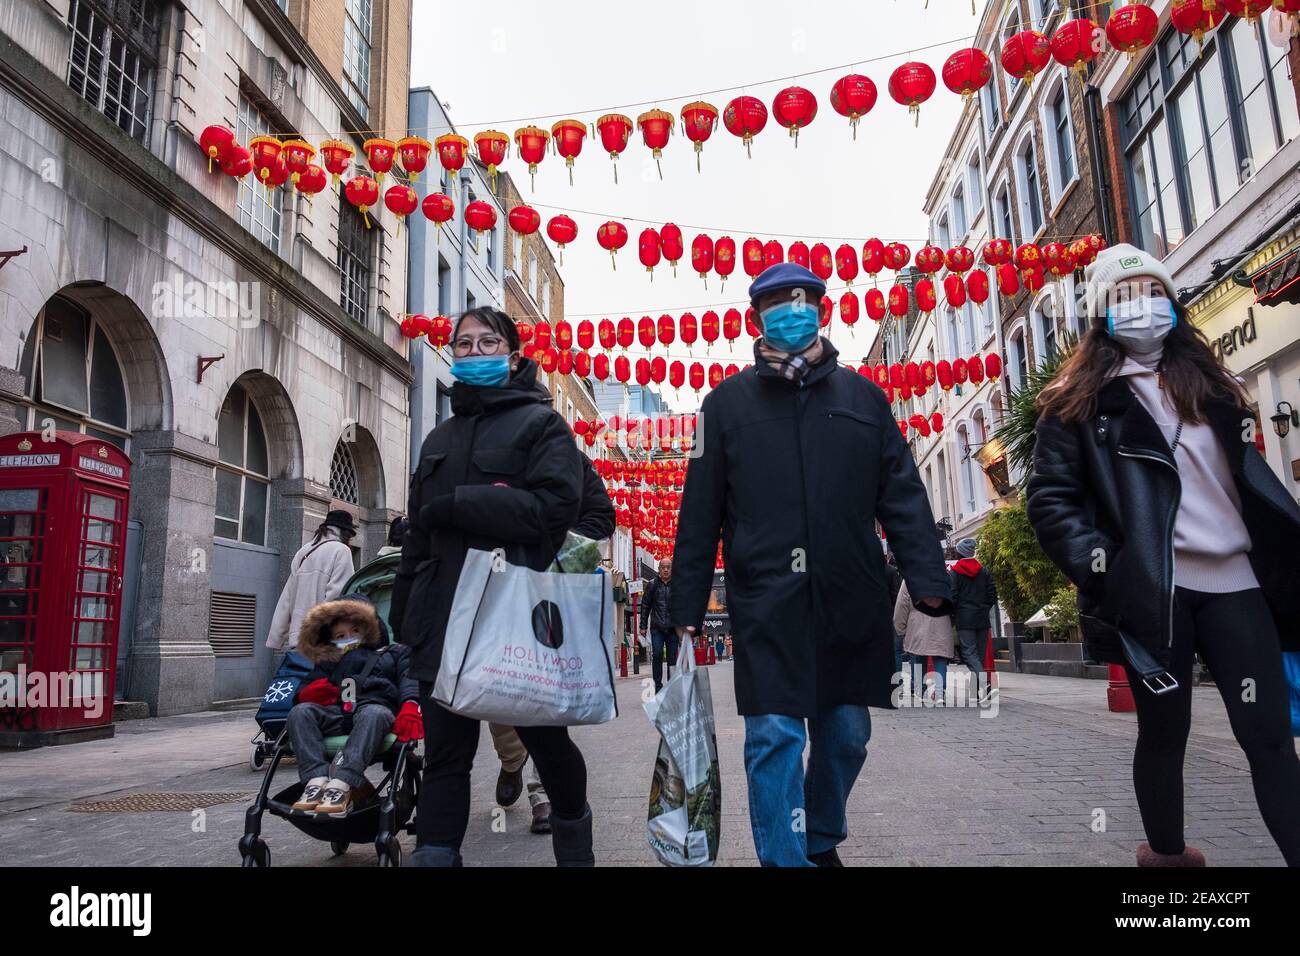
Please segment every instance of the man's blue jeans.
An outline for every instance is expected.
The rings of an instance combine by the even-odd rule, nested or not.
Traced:
[[[871,728],[868,708],[842,704],[815,718],[805,719],[778,715],[746,716],[744,755],[748,785],[750,819],[758,859],[763,866],[811,866],[807,856],[833,849],[847,837],[846,802],[864,762]],[[803,758],[806,737],[812,740],[806,773]]]

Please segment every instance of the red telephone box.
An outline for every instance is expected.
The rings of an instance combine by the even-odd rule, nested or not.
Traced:
[[[26,747],[113,735],[112,712],[131,462],[119,448],[101,439],[72,432],[58,432],[48,441],[39,431],[0,436],[0,746]]]

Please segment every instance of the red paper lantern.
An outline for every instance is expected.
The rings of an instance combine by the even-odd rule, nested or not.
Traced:
[[[629,237],[628,229],[620,222],[611,220],[604,223],[597,229],[597,240],[600,247],[610,253],[612,266],[616,271],[616,252],[625,246]]]
[[[684,241],[682,233],[679,227],[670,222],[663,225],[659,231],[660,245],[663,258],[671,264],[675,278],[677,264],[684,254]]]
[[[996,273],[999,292],[1005,296],[1013,296],[1017,294],[1020,287],[1019,278],[1015,267],[1008,263],[997,266]]]
[[[1106,246],[1104,239],[1099,235],[1093,234],[1079,239],[1071,245],[1070,249],[1076,269],[1082,269],[1094,262],[1098,255]],[[1300,0],[1295,1],[1300,4]]]
[[[835,261],[837,273],[840,279],[851,286],[858,273],[857,257],[854,248],[848,244],[841,244],[835,254]]]
[[[597,339],[600,345],[604,349],[613,349],[617,343],[617,338],[614,324],[609,318],[604,318],[597,324]]]
[[[327,140],[320,145],[319,155],[326,170],[332,175],[335,186],[339,183],[341,176],[345,174],[354,156],[354,149],[350,144],[337,140]]]
[[[767,108],[762,101],[752,96],[744,95],[735,98],[728,103],[723,112],[723,123],[729,132],[742,139],[747,151],[747,156],[752,157],[751,146],[753,138],[765,128],[768,116]]]
[[[841,296],[839,304],[840,315],[844,323],[851,328],[859,321],[859,300],[853,292],[848,291]]]
[[[641,114],[637,119],[637,125],[641,132],[645,146],[651,150],[662,181],[662,170],[660,164],[660,159],[674,128],[675,118],[672,113],[659,109],[652,109]]]
[[[966,360],[963,358],[958,358],[952,364],[953,377],[955,384],[962,385],[966,383],[968,379],[968,372]]]
[[[734,308],[730,308],[724,313],[723,320],[723,332],[724,338],[728,341],[733,341],[739,338],[742,326],[742,317],[740,312]]]
[[[452,321],[448,316],[438,315],[429,320],[429,325],[426,335],[431,344],[439,348],[444,347],[450,343],[454,328]]]
[[[945,262],[944,250],[936,246],[928,245],[919,249],[914,260],[918,269],[927,274],[933,274],[944,268]]]
[[[705,371],[703,365],[698,362],[694,362],[690,365],[689,372],[689,385],[697,392],[705,385]]]
[[[495,209],[492,204],[482,200],[476,200],[466,206],[464,215],[466,225],[475,232],[482,233],[494,229],[497,218]]]
[[[719,114],[717,108],[711,104],[703,101],[697,101],[688,104],[682,108],[681,115],[683,132],[694,145],[697,161],[697,174],[700,170],[700,156],[704,144],[710,137],[716,127]]]
[[[737,251],[735,240],[728,236],[722,236],[714,244],[714,269],[720,277],[724,286],[727,277],[731,275],[735,268]]]
[[[693,313],[687,312],[682,314],[678,320],[678,334],[683,344],[687,345],[688,351],[698,338],[698,321]]]
[[[382,137],[375,137],[364,141],[362,147],[371,169],[376,175],[377,182],[382,185],[384,175],[391,171],[397,155],[395,142]]]
[[[954,385],[952,364],[947,360],[941,360],[936,363],[936,379],[940,387],[945,391],[949,391]]]
[[[950,272],[963,274],[973,267],[975,259],[973,251],[963,245],[948,250],[945,256],[945,264]]]
[[[721,320],[715,311],[711,310],[704,313],[701,320],[701,337],[706,344],[712,344],[717,340],[721,332]]]
[[[875,367],[873,371],[873,379],[879,387],[883,388],[890,386],[889,371],[888,366],[881,361]]]
[[[609,155],[613,164],[615,184],[618,182],[617,169],[617,159],[627,147],[633,127],[632,119],[624,114],[613,113],[604,115],[597,120],[596,126],[601,139],[602,147]]]
[[[486,130],[475,135],[474,144],[478,153],[479,160],[487,167],[491,186],[495,191],[497,171],[508,152],[510,138],[503,132],[495,130]]]
[[[259,181],[264,185],[268,185],[276,165],[281,162],[282,145],[280,140],[273,136],[256,136],[249,140],[248,150],[250,154],[253,168]]]
[[[399,324],[399,329],[403,337],[412,340],[428,333],[431,321],[424,315],[415,314],[406,316]]]
[[[609,357],[603,353],[598,353],[593,360],[593,373],[597,380],[602,382],[608,379],[610,371],[610,366]]]
[[[692,267],[699,275],[707,288],[707,273],[713,269],[714,249],[713,239],[702,233],[695,236],[691,245],[691,253]]]
[[[345,186],[345,197],[362,212],[367,228],[369,228],[368,209],[374,206],[379,199],[379,187],[376,181],[366,176],[358,176],[347,182]]]
[[[432,144],[437,153],[440,164],[445,170],[451,174],[451,181],[455,182],[456,176],[464,166],[468,154],[469,142],[465,137],[454,133],[449,133],[437,137]]]
[[[917,281],[914,293],[918,310],[923,313],[930,313],[937,307],[937,297],[932,280],[926,278]]]
[[[906,386],[914,389],[920,386],[921,380],[921,375],[920,366],[914,362],[908,362],[904,365],[903,372],[903,381]]]
[[[658,331],[655,321],[650,316],[644,316],[637,322],[637,334],[638,340],[642,347],[649,349],[655,344]]]
[[[864,307],[870,319],[875,322],[879,322],[884,319],[886,312],[886,305],[884,295],[879,289],[873,288],[864,294]]]
[[[533,336],[533,344],[539,349],[545,349],[551,344],[552,330],[550,323],[546,320],[539,320],[534,327]]]
[[[617,344],[625,350],[634,342],[636,333],[636,325],[630,318],[624,317],[617,323]]]
[[[398,223],[397,235],[400,236],[401,222],[418,208],[420,204],[419,198],[414,189],[409,186],[399,183],[390,187],[385,193],[384,202],[389,211],[397,217]]]
[[[309,165],[300,175],[296,185],[298,191],[310,197],[320,193],[328,184],[328,179],[325,170],[320,166],[314,163]]]
[[[966,365],[968,377],[972,383],[979,384],[985,379],[984,368],[980,358],[977,354],[967,361]]]
[[[657,356],[651,359],[649,368],[651,381],[656,384],[662,384],[665,380],[667,376],[667,366],[666,361],[662,356]]]
[[[888,298],[889,313],[896,318],[901,318],[907,315],[909,306],[909,295],[907,287],[899,282],[891,287]]]
[[[1193,36],[1198,43],[1198,47],[1203,44],[1204,34],[1213,31],[1225,18],[1228,11],[1220,0],[1172,0],[1170,11],[1171,22],[1180,32]]]
[[[878,99],[878,91],[874,82],[868,77],[858,74],[849,74],[836,81],[831,90],[830,99],[833,110],[849,119],[853,136],[855,140],[859,120],[872,110]]]
[[[616,380],[623,384],[627,384],[631,377],[631,367],[629,359],[625,355],[620,355],[615,359],[614,366],[614,372]]]
[[[755,321],[755,312],[752,307],[748,307],[745,312],[744,316],[745,330],[754,339],[760,338],[761,334]]]
[[[1004,69],[1010,76],[1023,80],[1027,85],[1031,85],[1034,77],[1045,69],[1051,60],[1051,43],[1045,35],[1033,30],[1027,30],[1016,34],[1005,41],[1001,54],[1001,62]]]
[[[1285,10],[1285,3],[1272,0],[1223,0],[1223,5],[1227,8],[1227,12],[1233,15],[1244,19],[1251,23],[1257,21],[1264,12],[1273,7],[1281,10]]]
[[[763,268],[765,269],[784,262],[784,250],[781,243],[776,240],[769,240],[763,247]]]
[[[565,159],[571,186],[573,185],[573,167],[576,157],[580,154],[583,142],[587,134],[586,124],[574,119],[564,119],[553,124],[551,132],[553,146],[558,155]]]
[[[284,143],[280,155],[286,166],[291,182],[296,186],[315,156],[316,152],[314,147],[302,140],[289,140]]]
[[[720,364],[715,362],[710,364],[708,371],[708,381],[710,388],[717,388],[721,383],[725,377],[724,367]]]
[[[573,342],[573,330],[571,324],[566,320],[559,320],[554,327],[554,337],[557,347],[564,350],[568,350],[572,348]]]
[[[1060,26],[1053,35],[1050,42],[1051,53],[1057,62],[1081,75],[1085,73],[1088,65],[1098,57],[1103,48],[1102,38],[1103,34],[1099,26],[1091,19],[1078,18],[1067,21]]]
[[[659,343],[665,346],[671,345],[675,339],[676,328],[673,318],[669,315],[665,314],[660,317],[658,321],[657,328],[658,339]]]
[[[975,270],[969,274],[966,280],[966,292],[972,302],[979,305],[984,304],[988,299],[990,291],[990,285],[988,275],[982,270]]]
[[[532,340],[534,333],[534,328],[532,324],[526,321],[515,321],[519,338],[521,343],[528,343]]]
[[[937,375],[935,361],[928,360],[921,364],[921,380],[924,390],[936,385]]]
[[[1074,263],[1073,256],[1069,248],[1063,243],[1053,241],[1042,248],[1042,261],[1048,272],[1059,279],[1074,272]]]
[[[824,282],[828,281],[834,273],[834,262],[829,247],[823,243],[816,243],[811,249],[809,255],[810,261],[809,268],[816,276]]]
[[[515,130],[514,141],[518,155],[527,163],[530,175],[530,187],[535,190],[535,174],[540,163],[544,160],[549,139],[549,134],[546,130],[536,126],[531,125]]]
[[[915,118],[915,123],[919,125],[919,116],[920,106],[932,96],[936,86],[936,78],[933,69],[927,64],[917,61],[913,61],[902,64],[894,71],[889,80],[889,91],[893,99],[901,105],[907,106]]]
[[[583,319],[578,324],[576,332],[576,340],[579,347],[584,350],[590,349],[594,345],[595,339],[595,335],[593,323],[587,319]]]
[[[1022,270],[1041,267],[1043,259],[1042,252],[1035,243],[1024,243],[1016,249],[1012,260],[1017,267]]]
[[[944,287],[946,299],[949,306],[955,309],[960,309],[965,305],[967,297],[965,286],[960,275],[951,273],[944,278]]]
[[[1010,262],[1013,254],[1013,248],[1009,239],[995,238],[986,243],[982,253],[984,262],[989,266],[996,267]]]
[[[646,228],[641,233],[639,239],[638,253],[641,264],[645,266],[653,281],[653,268],[661,261],[661,240],[658,232],[652,228]]]
[[[833,318],[834,304],[831,298],[827,295],[823,295],[820,302],[819,327],[824,328],[828,327]]]
[[[885,247],[883,259],[886,267],[895,272],[899,272],[908,265],[911,255],[909,247],[901,242],[895,242]]]
[[[668,379],[670,386],[675,389],[679,389],[685,384],[685,368],[683,363],[678,360],[674,360],[670,365],[668,369]]]
[[[942,414],[938,412],[934,412],[930,418],[930,423],[931,427],[935,433],[940,433],[943,431],[944,421]]]
[[[764,261],[763,244],[756,237],[750,237],[743,242],[742,250],[744,271],[751,278],[757,277],[764,270]]]
[[[799,265],[808,270],[810,263],[810,255],[808,247],[804,242],[797,240],[788,247],[787,254],[787,261],[791,263]]]
[[[1040,265],[1025,268],[1021,270],[1022,281],[1026,289],[1031,293],[1035,293],[1041,290],[1045,283],[1045,269]]]
[[[877,238],[870,238],[864,244],[862,250],[862,264],[863,270],[872,276],[874,282],[878,273],[885,267],[885,247],[882,241]]]
[[[942,69],[942,78],[945,85],[950,91],[967,99],[987,84],[992,76],[992,65],[988,56],[979,48],[969,48],[956,51],[947,59]]]
[[[1114,48],[1128,54],[1131,58],[1148,47],[1154,42],[1159,26],[1159,16],[1152,8],[1144,3],[1132,3],[1116,10],[1112,13],[1106,25],[1106,33],[1109,44]]]
[[[1000,377],[1003,365],[1000,356],[996,354],[988,354],[984,360],[984,367],[987,377],[992,380],[996,380]]]
[[[524,235],[534,234],[540,228],[541,218],[537,210],[529,206],[522,204],[514,207],[509,211],[508,220],[510,228],[517,233]]]
[[[578,231],[576,223],[567,215],[562,214],[551,217],[547,224],[547,236],[558,245],[560,252],[559,263],[563,266],[563,251],[566,245],[575,239]]]
[[[426,218],[435,223],[437,230],[436,241],[440,238],[442,225],[454,216],[455,209],[454,204],[450,197],[440,192],[427,195],[421,205],[422,211]]]
[[[562,375],[569,375],[573,370],[573,357],[571,352],[567,350],[559,350],[556,366],[556,371]]]
[[[213,160],[220,160],[232,146],[236,145],[234,132],[226,127],[218,125],[212,125],[205,128],[201,133],[198,141],[202,150],[208,158],[208,172],[212,172]]]

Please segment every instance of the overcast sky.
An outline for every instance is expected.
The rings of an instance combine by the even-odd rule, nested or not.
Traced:
[[[919,125],[887,95],[888,74],[910,57],[928,62],[939,74],[943,61],[972,37],[978,24],[966,0],[897,0],[818,2],[778,0],[659,0],[653,3],[568,2],[555,4],[502,0],[488,6],[414,1],[411,86],[432,86],[467,139],[486,127],[512,133],[531,122],[547,129],[567,116],[590,123],[607,111],[636,115],[657,105],[679,116],[683,104],[701,98],[722,110],[730,99],[745,92],[770,104],[778,91],[794,83],[809,88],[818,99],[817,119],[794,140],[770,118],[747,160],[742,142],[720,124],[702,152],[702,173],[697,174],[693,146],[677,128],[663,156],[663,180],[637,132],[619,163],[619,184],[597,139],[586,138],[570,187],[564,160],[548,152],[530,192],[526,167],[512,152],[505,165],[544,221],[563,209],[574,217],[579,238],[564,251],[565,304],[570,320],[704,312],[744,299],[748,281],[739,265],[724,290],[711,273],[707,290],[690,265],[690,242],[699,231],[732,236],[739,246],[748,235],[835,246],[849,238],[859,250],[866,237],[905,241],[915,250],[927,232],[923,199],[960,113],[961,100],[941,85],[921,112]],[[687,250],[673,279],[671,269],[661,263],[651,280],[637,259],[636,240],[643,228],[668,221],[681,225]],[[852,140],[849,121],[830,108],[829,91],[836,79],[853,71],[874,79],[881,97]],[[683,360],[750,362],[750,339],[742,334],[733,353],[716,344],[706,356],[698,342],[689,356],[681,343],[654,352]],[[623,221],[631,233],[616,272],[595,239],[596,228],[609,217]],[[872,323],[863,316],[853,337],[836,318],[833,338],[845,361],[860,361],[872,343]],[[667,400],[679,410],[699,404],[689,387],[677,395],[664,384]],[[832,297],[838,302],[841,281],[831,278]],[[853,288],[860,294],[870,285],[859,277]]]

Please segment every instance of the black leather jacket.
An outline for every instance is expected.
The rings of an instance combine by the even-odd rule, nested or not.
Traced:
[[[1049,416],[1038,421],[1033,471],[1027,483],[1027,515],[1045,552],[1077,587],[1086,648],[1093,659],[1109,663],[1125,663],[1120,644],[1121,629],[1167,668],[1173,635],[1174,555],[1173,534],[1182,488],[1170,448],[1159,428],[1123,380],[1113,380],[1099,391],[1097,409],[1091,421],[1066,425]],[[1300,550],[1295,546],[1300,529],[1300,509],[1250,441],[1251,413],[1224,402],[1209,405],[1206,414],[1226,453],[1242,502],[1242,515],[1252,542],[1250,561],[1276,622],[1284,649],[1300,650]]]

